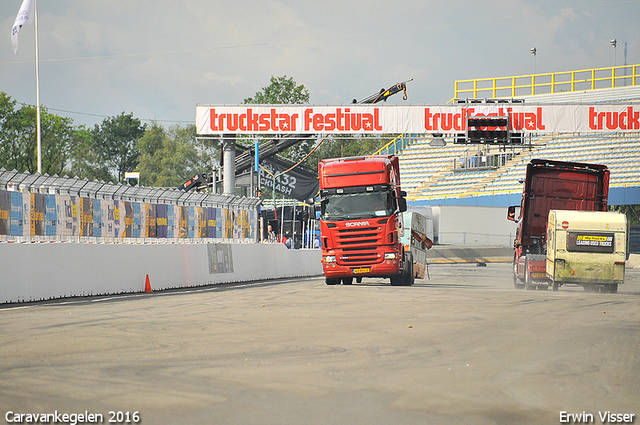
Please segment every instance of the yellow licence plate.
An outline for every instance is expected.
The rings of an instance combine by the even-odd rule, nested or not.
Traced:
[[[359,274],[371,272],[369,271],[372,269],[368,268],[354,268],[356,269],[352,269],[354,274]]]
[[[531,275],[532,278],[546,278],[546,273],[544,272],[532,272]]]

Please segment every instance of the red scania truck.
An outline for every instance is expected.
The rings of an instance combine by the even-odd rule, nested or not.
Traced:
[[[609,169],[604,165],[557,161],[541,159],[532,159],[527,167],[519,215],[516,211],[517,206],[509,206],[507,218],[519,224],[514,243],[514,257],[513,262],[514,284],[515,288],[537,289],[547,289],[551,282],[546,274],[546,239],[549,210],[597,211],[607,211],[609,180]]]
[[[403,228],[403,213],[407,208],[405,194],[400,185],[398,156],[392,155],[371,155],[373,156],[327,159],[319,163],[319,174],[321,217],[321,242],[323,269],[327,285],[352,284],[354,277],[359,284],[363,277],[376,277],[389,278],[394,286],[408,286],[414,284],[412,252],[405,251],[401,239]]]

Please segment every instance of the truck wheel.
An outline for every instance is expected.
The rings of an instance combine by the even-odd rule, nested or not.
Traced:
[[[521,281],[517,276],[516,267],[517,269],[517,262],[515,257],[514,256],[513,267],[513,277],[514,287],[517,289],[523,289],[524,285]]]
[[[325,278],[325,281],[327,285],[336,285],[340,283],[340,279],[338,278]]]
[[[528,270],[525,270],[525,279],[524,288],[527,290],[533,290],[537,288],[535,286],[531,284],[531,280],[530,275]]]
[[[517,289],[523,289],[525,286],[518,277],[517,277],[514,272],[513,279],[514,283],[514,287]]]
[[[342,279],[342,284],[345,285],[352,285],[353,279],[352,277],[345,277],[343,278]]]
[[[552,282],[552,291],[554,292],[558,291],[559,286],[557,282],[553,281]]]
[[[411,252],[405,252],[405,263],[403,271],[403,282],[404,286],[412,286],[415,280],[414,276],[413,263],[413,256]]]
[[[402,286],[403,282],[403,277],[402,273],[390,277],[391,285],[394,286]]]

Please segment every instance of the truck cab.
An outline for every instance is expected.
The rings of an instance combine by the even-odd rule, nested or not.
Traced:
[[[607,206],[609,182],[609,169],[604,165],[569,162],[540,159],[533,159],[527,166],[521,205],[508,207],[507,219],[518,223],[514,245],[513,274],[515,288],[537,289],[547,289],[551,282],[546,273],[547,223],[550,210],[593,211],[606,211]]]
[[[395,155],[375,155],[363,157],[337,158],[324,160],[319,163],[320,196],[321,212],[320,222],[321,234],[320,242],[322,251],[323,269],[327,285],[344,284],[351,284],[355,278],[358,283],[365,277],[377,277],[390,278],[392,285],[409,285],[413,283],[413,260],[410,253],[406,253],[400,239],[403,232],[403,213],[406,209],[405,192],[401,191],[399,177],[399,161]]]

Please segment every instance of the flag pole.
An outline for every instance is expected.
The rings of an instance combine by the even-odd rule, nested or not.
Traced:
[[[39,79],[39,66],[38,45],[37,4],[37,0],[34,0],[34,18],[35,40],[35,68],[36,74],[36,101],[37,123],[37,172],[42,175],[41,141],[41,113],[40,102]]]

